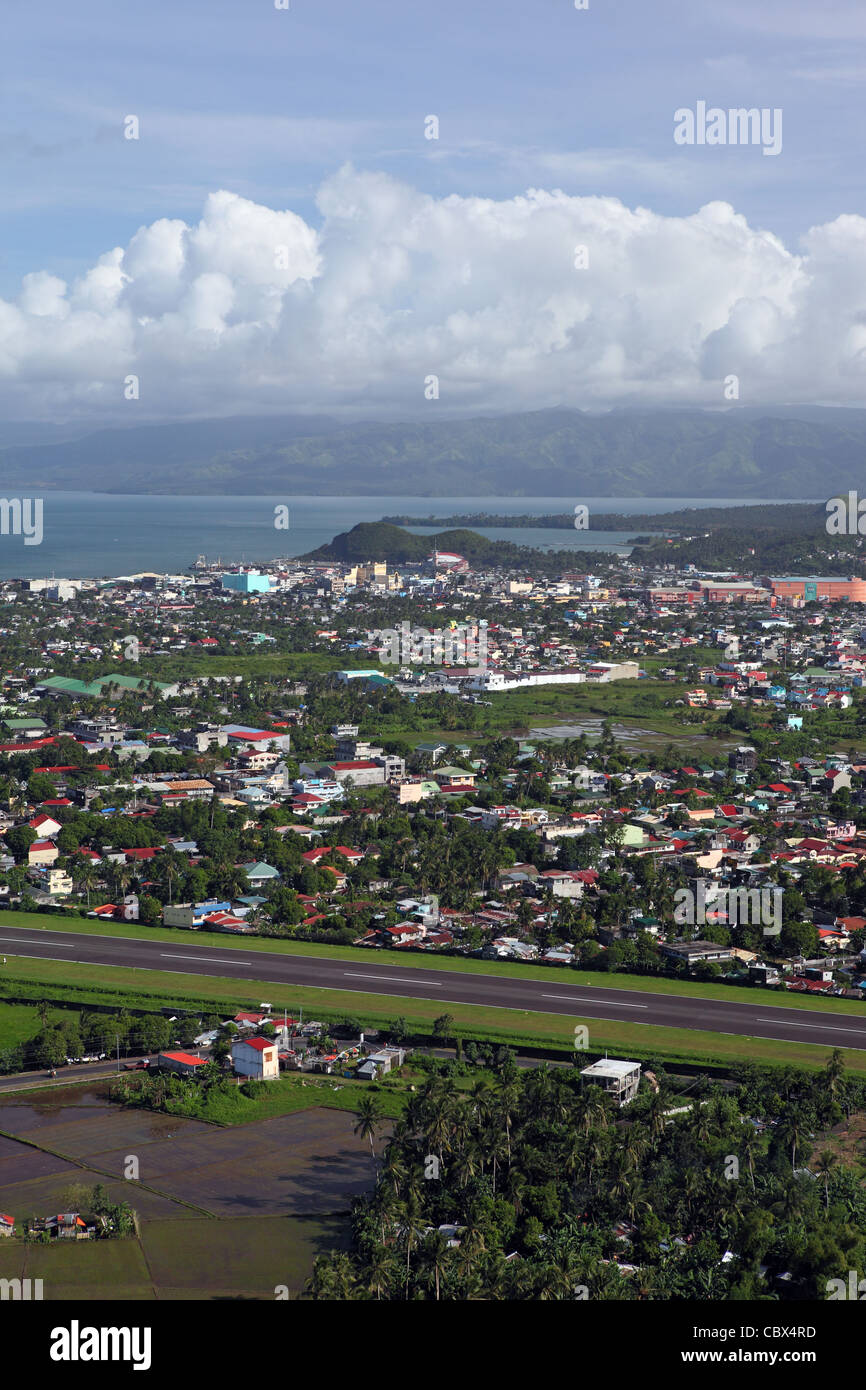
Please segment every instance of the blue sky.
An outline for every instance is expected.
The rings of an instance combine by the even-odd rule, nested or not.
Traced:
[[[138,229],[168,217],[196,225],[209,195],[222,189],[265,209],[290,210],[318,230],[324,218],[318,192],[347,162],[361,175],[385,175],[439,201],[453,196],[508,202],[530,189],[559,190],[573,198],[609,197],[664,218],[689,219],[704,203],[727,202],[752,230],[772,233],[795,256],[808,230],[848,214],[866,216],[863,79],[866,74],[866,7],[858,0],[819,5],[798,0],[738,0],[722,5],[699,0],[591,0],[586,12],[565,0],[293,0],[289,11],[277,11],[272,0],[148,0],[143,5],[96,0],[43,0],[5,7],[0,70],[0,298],[16,300],[24,275],[45,272],[70,284],[114,247],[126,247]],[[672,142],[673,112],[701,100],[723,107],[782,108],[784,123],[783,153],[767,159],[758,148],[681,148]],[[140,140],[124,140],[121,125],[129,113],[140,119]],[[424,118],[433,113],[440,119],[439,140],[424,139]]]
[[[24,272],[45,267],[67,275],[156,216],[196,217],[205,194],[216,186],[314,217],[313,191],[343,160],[395,174],[430,192],[509,196],[533,185],[612,195],[668,213],[686,214],[707,198],[727,198],[750,219],[793,242],[809,225],[844,212],[865,213],[866,128],[860,84],[866,73],[866,7],[835,5],[836,21],[817,4],[710,4],[697,0],[591,0],[588,12],[575,11],[571,0],[418,0],[292,0],[289,12],[275,10],[270,0],[161,0],[119,5],[113,0],[42,0],[5,8],[0,66],[0,147],[2,166],[0,291],[10,291]],[[722,106],[783,107],[784,155],[771,163],[757,151],[706,151],[699,161],[671,144],[672,112],[701,98]],[[141,140],[122,140],[122,119],[129,112],[141,117]],[[440,116],[440,141],[424,141],[423,118],[431,112]]]

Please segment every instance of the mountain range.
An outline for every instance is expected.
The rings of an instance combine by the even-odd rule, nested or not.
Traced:
[[[804,499],[856,488],[866,457],[866,410],[811,407],[759,410],[740,407],[723,411],[675,410],[616,410],[603,414],[561,409],[489,417],[393,422],[349,421],[323,416],[248,416],[214,420],[129,426],[91,432],[25,423],[0,426],[0,477],[4,491],[65,489],[117,493],[287,495],[379,495],[427,497],[652,497]]]

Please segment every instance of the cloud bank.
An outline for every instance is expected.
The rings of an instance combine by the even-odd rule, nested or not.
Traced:
[[[223,190],[209,195],[197,225],[164,218],[140,229],[125,247],[108,251],[70,285],[44,269],[25,276],[15,301],[0,300],[0,408],[9,419],[85,419],[95,427],[120,420],[190,417],[277,410],[411,415],[570,406],[596,409],[625,404],[725,405],[724,379],[737,376],[741,404],[862,403],[866,381],[866,218],[845,215],[811,230],[796,253],[767,231],[753,229],[727,202],[711,202],[688,217],[667,217],[608,198],[535,190],[505,201],[456,196],[435,198],[386,176],[343,167],[318,190],[319,227]],[[439,399],[425,400],[425,380],[438,377]],[[137,376],[139,399],[125,400],[124,382]]]

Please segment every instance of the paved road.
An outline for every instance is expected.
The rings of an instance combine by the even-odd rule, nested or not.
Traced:
[[[576,980],[576,972],[551,970],[549,980],[524,979],[515,973],[477,974],[386,964],[374,953],[347,953],[347,959],[316,958],[196,944],[194,936],[177,944],[157,937],[152,941],[92,936],[0,925],[0,955],[118,966],[340,990],[429,999],[443,1004],[472,1004],[567,1015],[577,1024],[603,1019],[843,1047],[866,1050],[866,1007],[853,1000],[843,1012],[811,1011],[773,1006],[767,993],[756,990],[754,1004],[593,986]],[[347,996],[346,1009],[351,1013],[351,999]]]
[[[20,1091],[24,1089],[44,1089],[74,1081],[101,1080],[114,1076],[117,1070],[116,1061],[58,1067],[56,1079],[51,1080],[45,1067],[0,1078],[0,1095],[5,1091]]]

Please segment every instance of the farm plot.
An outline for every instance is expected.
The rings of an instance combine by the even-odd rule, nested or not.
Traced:
[[[371,1187],[374,1179],[369,1147],[354,1135],[354,1115],[318,1108],[234,1129],[217,1129],[188,1121],[172,1122],[176,1138],[142,1148],[140,1179],[165,1193],[217,1215],[279,1215],[325,1213],[347,1209],[351,1197]],[[133,1151],[128,1148],[91,1156],[103,1166],[118,1172],[126,1154]]]
[[[148,1221],[143,1231],[142,1240],[149,1267],[161,1299],[202,1299],[228,1297],[274,1300],[276,1287],[284,1286],[292,1293],[300,1292],[311,1271],[315,1255],[348,1246],[348,1224],[343,1218],[332,1217],[246,1217],[217,1221],[197,1218],[181,1223],[174,1221]]]
[[[45,1301],[64,1301],[130,1299],[152,1299],[155,1295],[138,1239],[129,1238],[124,1240],[91,1242],[57,1242],[50,1245],[25,1245],[5,1241],[0,1249],[0,1277],[43,1279],[43,1297]]]

